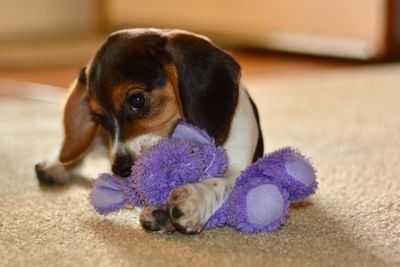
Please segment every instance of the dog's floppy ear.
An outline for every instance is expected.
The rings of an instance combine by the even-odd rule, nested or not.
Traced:
[[[175,68],[175,71],[171,71],[171,67],[167,68],[167,73],[173,85],[178,87],[180,98],[178,102],[182,103],[183,114],[186,121],[199,127],[206,130],[208,134],[214,138],[218,144],[222,144],[226,140],[238,98],[238,91],[240,80],[240,66],[230,55],[215,46],[209,41],[203,37],[180,31],[173,31],[168,34],[165,49]]]
[[[91,145],[96,133],[98,125],[95,121],[93,121],[91,116],[87,96],[88,98],[88,93],[86,83],[85,69],[82,69],[79,77],[75,80],[67,99],[64,109],[64,127],[65,133],[64,140],[60,154],[59,159],[61,163],[66,164],[72,163],[79,159],[88,149]]]

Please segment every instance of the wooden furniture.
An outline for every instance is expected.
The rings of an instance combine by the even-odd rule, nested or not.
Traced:
[[[234,45],[257,47],[318,55],[333,56],[366,60],[397,58],[400,54],[400,0],[337,0],[333,1],[321,0],[271,0],[267,1],[253,0],[209,0],[197,1],[175,0],[163,1],[155,0],[137,1],[121,0],[103,0],[102,11],[102,17],[106,19],[106,25],[116,28],[131,26],[179,27],[207,34],[218,41]]]

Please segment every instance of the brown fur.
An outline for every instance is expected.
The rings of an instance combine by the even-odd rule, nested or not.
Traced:
[[[132,93],[132,91],[136,91],[140,92],[145,90],[145,86],[141,84],[137,83],[133,83],[135,84],[126,84],[118,86],[113,88],[111,98],[113,107],[117,110],[118,110],[121,105],[124,98],[128,93]]]
[[[104,109],[92,98],[90,97],[88,97],[88,104],[91,112],[93,112],[100,115],[104,115],[105,113]]]
[[[166,73],[172,85],[173,89],[176,99],[181,117],[184,118],[183,106],[182,101],[180,94],[178,80],[178,76],[177,71],[175,66],[171,64],[167,64],[165,65],[164,66],[164,70]]]
[[[65,164],[72,163],[82,156],[90,147],[96,133],[98,124],[92,120],[87,102],[87,92],[85,87],[81,84],[75,81],[67,98],[64,110],[64,116],[65,136],[64,141],[59,158],[60,161]]]
[[[151,104],[151,108],[152,112],[147,116],[136,121],[133,121],[130,125],[125,127],[122,134],[122,139],[127,140],[143,134],[152,133],[163,136],[167,136],[171,132],[172,128],[176,125],[177,121],[182,118],[179,106],[178,101],[174,92],[174,88],[170,82],[167,82],[164,88],[152,91],[150,100]]]

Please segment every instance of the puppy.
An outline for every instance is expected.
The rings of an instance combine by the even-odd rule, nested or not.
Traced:
[[[206,130],[215,140],[217,144],[225,148],[229,157],[229,168],[224,178],[210,178],[196,184],[189,184],[178,187],[171,193],[167,207],[145,207],[140,217],[143,227],[148,230],[162,232],[178,230],[184,233],[199,233],[213,213],[220,207],[229,194],[242,170],[263,154],[263,141],[256,107],[247,93],[240,80],[240,66],[231,56],[216,46],[206,37],[180,30],[130,29],[116,32],[109,37],[85,68],[83,68],[75,81],[67,98],[64,111],[64,120],[65,134],[62,147],[50,158],[35,166],[37,176],[41,184],[65,184],[79,165],[80,161],[92,147],[93,141],[98,136],[107,136],[113,172],[122,177],[129,176],[131,165],[142,152],[158,142],[162,138],[169,135],[180,119]]]

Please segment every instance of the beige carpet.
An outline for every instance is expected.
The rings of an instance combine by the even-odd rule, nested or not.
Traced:
[[[227,229],[209,231],[191,237],[179,234],[163,235],[145,233],[138,225],[138,213],[131,209],[107,218],[102,218],[95,213],[87,201],[91,182],[81,179],[64,188],[39,188],[33,173],[33,163],[46,156],[59,141],[60,131],[60,107],[52,103],[4,97],[0,99],[0,266],[400,266],[400,65],[353,70],[326,72],[305,77],[293,76],[270,79],[265,78],[246,82],[260,109],[268,152],[287,144],[297,146],[312,158],[319,172],[320,191],[306,203],[292,207],[286,225],[273,234],[246,235]]]

